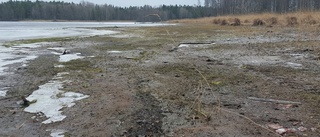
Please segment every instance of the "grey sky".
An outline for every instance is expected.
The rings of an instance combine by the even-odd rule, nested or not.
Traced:
[[[109,4],[117,6],[127,6],[125,7],[132,6],[141,6],[145,5],[158,6],[163,4],[168,5],[194,5],[198,4],[198,0],[84,0],[90,2],[97,4]],[[83,0],[61,0],[59,1],[71,2],[78,3]],[[9,1],[7,0],[0,0],[2,2]],[[42,0],[45,1],[51,1],[49,0]],[[60,0],[56,0],[54,1],[58,1]],[[33,1],[35,0],[31,0]],[[200,0],[202,1],[204,0]]]

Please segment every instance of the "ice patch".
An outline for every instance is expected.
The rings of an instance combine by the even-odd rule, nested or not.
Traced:
[[[240,57],[234,60],[237,62],[242,62],[244,64],[261,65],[262,64],[273,64],[280,63],[281,61],[280,57],[278,56],[243,56],[245,57]]]
[[[8,91],[5,90],[0,90],[0,97],[5,97],[6,96],[6,92]]]
[[[69,54],[61,55],[59,61],[60,62],[67,62],[73,60],[85,58],[83,56],[79,56],[80,54],[81,53],[77,53],[75,54]]]
[[[53,42],[52,43],[46,42],[41,42],[37,43],[25,44],[16,45],[18,46],[13,46],[13,48],[27,48],[31,49],[38,48],[45,44],[52,44]]]
[[[52,130],[48,130],[46,131],[51,131],[51,132],[50,136],[53,137],[64,137],[64,133],[66,133],[66,131],[64,130],[60,130],[54,129]]]
[[[202,48],[200,47],[205,48],[211,45],[215,45],[217,43],[202,43],[204,44],[198,43],[191,44],[193,43],[189,44],[181,44],[177,47],[180,48]]]
[[[61,52],[61,53],[66,49],[64,48],[58,47],[55,47],[51,48],[46,48],[49,50],[58,51],[56,52]]]
[[[14,54],[15,50],[11,48],[1,48],[1,45],[0,48],[0,75],[3,75],[4,70],[8,67],[5,66],[16,63],[21,63],[26,64],[28,60],[32,60],[38,57],[39,56],[33,55],[18,55]]]
[[[108,51],[108,53],[122,53],[124,51]]]
[[[293,68],[300,68],[304,65],[300,64],[291,62],[287,62],[286,65]]]
[[[181,44],[177,47],[180,48],[186,48],[190,46],[189,44]]]
[[[64,107],[70,107],[76,104],[73,102],[79,100],[90,97],[88,95],[84,95],[79,93],[69,92],[66,93],[60,89],[64,88],[62,87],[63,83],[61,80],[63,74],[64,75],[68,73],[59,73],[52,80],[45,84],[40,86],[38,90],[34,91],[31,95],[27,97],[27,100],[36,100],[36,103],[31,104],[26,109],[25,107],[24,111],[32,113],[37,113],[42,112],[48,119],[42,122],[42,123],[47,124],[55,122],[62,121],[66,116],[61,114],[62,112],[63,111],[59,111]]]
[[[58,68],[64,68],[66,66],[62,65],[56,65],[53,67]]]

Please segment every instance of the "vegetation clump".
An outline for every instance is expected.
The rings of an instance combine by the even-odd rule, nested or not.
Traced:
[[[310,15],[307,16],[301,20],[302,23],[308,25],[312,25],[317,24],[317,21]]]
[[[298,21],[297,17],[287,17],[287,26],[294,26],[298,25]]]
[[[254,20],[252,25],[255,26],[261,26],[265,25],[265,22],[263,20],[259,19],[256,19]]]
[[[234,18],[233,23],[229,24],[232,26],[240,26],[241,24],[241,22],[239,18]]]
[[[278,19],[276,17],[273,17],[269,18],[265,21],[271,25],[276,25],[278,23]]]
[[[226,21],[228,20],[223,19],[220,24],[221,25],[225,26],[223,25],[228,25],[230,24]]]

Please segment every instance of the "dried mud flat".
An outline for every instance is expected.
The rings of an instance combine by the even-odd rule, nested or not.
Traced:
[[[320,133],[320,55],[319,26],[309,29],[272,27],[274,28],[242,26],[238,27],[188,24],[176,26],[133,28],[105,28],[121,32],[115,35],[98,36],[54,43],[53,45],[68,49],[75,53],[81,53],[85,58],[59,64],[57,56],[48,53],[44,54],[24,67],[11,66],[12,76],[0,76],[14,85],[8,89],[8,96],[0,99],[0,136],[22,137],[27,136],[48,136],[61,133],[65,136],[197,136],[244,136],[248,137],[273,136],[308,136],[317,137]],[[16,102],[21,100],[20,95],[29,95],[40,86],[51,80],[59,72],[69,72],[64,78],[68,80],[63,86],[64,91],[76,92],[91,96],[76,103],[74,107],[61,109],[66,117],[63,121],[47,124],[40,123],[47,119],[39,114],[26,113]],[[57,68],[53,65],[64,65],[64,68]]]

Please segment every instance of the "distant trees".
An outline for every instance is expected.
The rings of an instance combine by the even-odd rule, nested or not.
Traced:
[[[204,3],[205,7],[210,7],[214,9],[216,15],[231,14],[237,14],[258,13],[267,12],[282,13],[298,11],[308,11],[319,10],[320,8],[319,6],[320,2],[319,0],[205,0]]]
[[[94,20],[98,21],[119,20],[124,20],[147,21],[154,22],[162,20],[180,19],[187,18],[195,18],[213,16],[232,14],[242,14],[253,13],[270,12],[281,13],[297,11],[312,10],[320,10],[320,0],[204,0],[204,6],[200,6],[202,1],[198,0],[198,5],[192,6],[170,5],[171,6],[164,5],[157,7],[148,6],[148,5],[137,7],[118,7],[106,4],[102,5],[99,5],[84,1],[77,3],[70,3],[59,1],[52,1],[46,2],[37,0],[35,1],[26,0],[22,1],[15,1],[9,0],[9,1],[0,3],[0,21],[21,20]],[[151,16],[156,14],[160,16]]]

